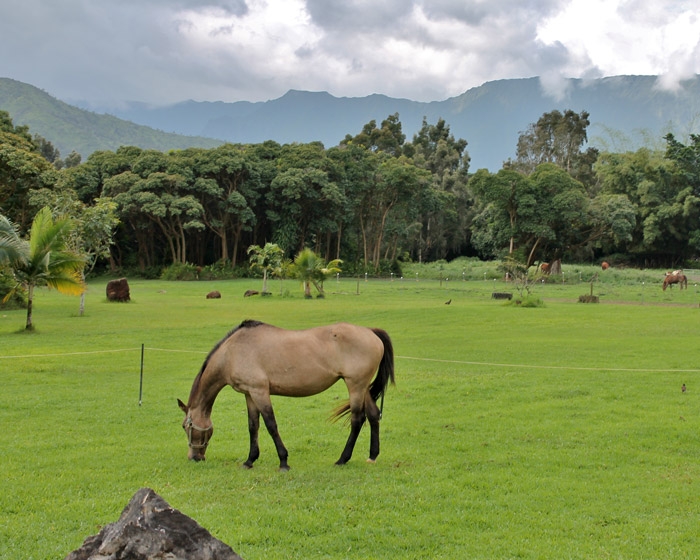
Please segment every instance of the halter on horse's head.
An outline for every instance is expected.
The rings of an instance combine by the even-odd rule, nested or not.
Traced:
[[[178,399],[181,408],[187,414],[183,423],[183,428],[187,434],[189,451],[188,455],[188,459],[198,461],[205,460],[206,449],[213,434],[214,428],[212,423],[207,427],[202,427],[195,424],[190,415],[188,407]]]

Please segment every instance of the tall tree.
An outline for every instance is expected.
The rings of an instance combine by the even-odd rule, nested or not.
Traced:
[[[399,113],[394,113],[382,121],[381,126],[378,128],[374,119],[363,126],[362,131],[354,137],[348,134],[341,142],[341,146],[351,144],[362,146],[366,149],[372,151],[381,151],[397,157],[402,154],[402,148],[406,138],[402,131],[402,125],[399,118]]]
[[[49,163],[53,164],[56,169],[61,169],[64,167],[64,163],[60,157],[60,151],[48,140],[38,134],[34,134],[33,139],[33,143],[36,149]]]
[[[29,194],[32,190],[47,187],[52,187],[58,179],[58,174],[51,164],[39,154],[26,127],[21,126],[15,127],[7,112],[0,110],[0,206],[7,217],[17,225],[21,231],[25,232],[31,220],[31,212],[29,206]]]
[[[467,141],[463,139],[455,139],[444,119],[440,118],[436,124],[429,124],[424,116],[422,127],[414,136],[412,142],[404,145],[403,153],[413,158],[415,165],[431,172],[433,195],[423,206],[420,230],[417,243],[418,261],[445,258],[450,254],[456,255],[465,248],[472,216],[471,207],[471,198],[466,188],[470,157],[466,150]]]
[[[534,214],[537,202],[534,184],[527,176],[512,169],[501,169],[494,175],[485,169],[481,169],[469,180],[469,187],[476,197],[480,206],[475,222],[476,227],[473,236],[473,243],[484,255],[495,256],[507,244],[508,254],[512,256],[516,248],[516,239],[530,227],[526,224]]]
[[[539,256],[549,254],[551,258],[558,259],[575,245],[592,241],[611,231],[614,224],[602,222],[594,223],[593,219],[597,214],[590,208],[590,200],[582,184],[574,179],[564,170],[553,164],[540,164],[529,177],[510,169],[502,169],[495,176],[482,169],[470,180],[469,186],[480,201],[480,212],[475,220],[474,244],[485,254],[496,256],[507,247],[509,256],[519,251],[518,260],[530,267]],[[616,233],[623,234],[624,226],[615,222]]]
[[[527,130],[521,133],[518,140],[515,163],[509,161],[507,165],[527,174],[532,173],[537,166],[542,163],[552,163],[564,169],[575,178],[582,181],[590,179],[592,175],[591,169],[597,155],[597,150],[589,148],[584,153],[582,149],[587,140],[587,128],[590,124],[589,113],[585,111],[578,113],[568,109],[563,113],[557,110],[541,115],[536,123],[530,124]]]
[[[663,153],[642,148],[637,151],[619,154],[603,153],[596,167],[597,177],[600,184],[601,195],[614,195],[626,197],[634,209],[635,219],[630,240],[614,246],[610,250],[629,253],[631,258],[646,266],[676,266],[700,250],[700,214],[700,199],[693,189],[692,171],[683,171],[677,160],[664,157]],[[670,143],[671,150],[680,148]]]
[[[267,216],[275,226],[274,242],[290,251],[299,250],[305,246],[312,245],[319,249],[323,241],[328,239],[331,234],[337,231],[338,223],[337,215],[344,209],[345,196],[339,185],[332,178],[331,168],[333,164],[320,143],[286,145],[282,148],[278,162],[278,173],[271,182],[267,197]]]
[[[405,226],[419,219],[419,204],[430,188],[430,173],[417,167],[405,156],[395,158],[384,155],[379,157],[375,173],[370,183],[365,184],[360,196],[358,213],[365,269],[369,268],[370,261],[374,266],[375,271],[379,271],[383,245],[386,240],[387,227],[397,215],[403,216]]]
[[[198,150],[193,162],[196,175],[195,189],[204,209],[202,220],[210,230],[216,234],[220,242],[222,259],[229,260],[236,265],[242,231],[251,229],[257,219],[253,210],[260,193],[259,173],[253,157],[247,153],[245,147],[227,144],[211,150]]]

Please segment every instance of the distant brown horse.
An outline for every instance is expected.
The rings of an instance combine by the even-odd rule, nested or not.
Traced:
[[[251,451],[243,466],[250,468],[259,456],[258,435],[260,414],[275,444],[280,462],[280,470],[288,470],[288,453],[280,437],[269,395],[301,397],[314,395],[326,390],[342,378],[349,391],[349,401],[335,410],[334,417],[350,414],[350,434],[337,464],[341,465],[350,460],[357,438],[366,418],[371,427],[369,462],[374,462],[379,454],[379,423],[381,414],[376,402],[385,392],[389,382],[394,382],[394,357],[390,336],[383,330],[342,323],[303,330],[286,330],[256,321],[244,321],[219,342],[208,355],[193,383],[187,405],[178,399],[178,404],[186,415],[183,426],[188,438],[190,460],[202,461],[214,430],[210,416],[214,402],[221,389],[227,385],[246,396]]]
[[[666,274],[663,283],[663,291],[665,291],[667,287],[672,287],[673,284],[679,284],[679,288],[682,290],[684,286],[687,290],[687,278],[679,269],[678,271],[668,272]]]

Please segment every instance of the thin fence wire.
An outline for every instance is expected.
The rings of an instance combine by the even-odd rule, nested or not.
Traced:
[[[652,373],[700,373],[700,369],[656,368],[622,368],[569,366],[559,365],[513,364],[493,362],[483,362],[416,357],[396,355],[397,359],[464,365],[487,367],[514,368],[550,370],[596,371]],[[141,347],[136,348],[130,348],[106,350],[75,352],[8,356],[0,356],[0,359],[26,359],[96,354],[124,352],[141,352]],[[144,350],[174,353],[209,354],[204,351],[144,347]]]

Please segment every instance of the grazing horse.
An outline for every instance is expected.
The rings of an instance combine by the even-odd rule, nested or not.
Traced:
[[[666,273],[663,283],[663,291],[665,291],[667,287],[672,287],[673,284],[679,284],[679,289],[683,289],[684,285],[687,290],[687,277],[683,274],[682,270],[678,270]]]
[[[394,383],[394,357],[390,336],[383,330],[342,323],[303,330],[287,330],[256,321],[247,320],[227,334],[209,353],[193,383],[187,405],[178,399],[179,406],[186,415],[183,426],[188,438],[189,449],[188,458],[197,461],[204,460],[206,450],[213,432],[213,424],[210,418],[212,407],[219,392],[226,384],[246,396],[251,451],[243,466],[250,468],[259,456],[258,435],[260,414],[275,444],[280,462],[279,470],[288,470],[288,453],[279,435],[270,395],[301,397],[314,395],[326,390],[342,378],[349,391],[349,401],[334,411],[336,419],[350,413],[350,436],[336,464],[341,465],[350,460],[358,436],[365,420],[369,421],[371,430],[369,462],[374,462],[379,454],[379,422],[381,414],[376,402],[385,392],[389,382]]]

